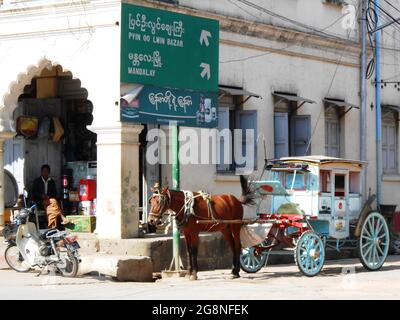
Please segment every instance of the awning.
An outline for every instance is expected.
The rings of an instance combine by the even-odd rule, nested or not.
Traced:
[[[400,106],[393,105],[383,104],[381,106],[392,110],[396,112],[400,113]]]
[[[223,94],[228,94],[234,96],[246,96],[250,97],[261,98],[261,96],[259,95],[243,89],[234,88],[226,87],[221,87],[220,85],[219,90],[219,92]]]
[[[331,104],[337,107],[348,107],[348,109],[339,116],[342,117],[346,115],[352,108],[360,109],[360,107],[356,105],[349,103],[345,101],[338,100],[326,98],[322,100],[324,101],[323,102]]]
[[[360,109],[359,106],[349,103],[345,101],[336,100],[332,99],[324,98],[326,99],[323,99],[324,102],[329,103],[335,105],[339,107],[349,107],[350,109],[348,111],[352,108]]]
[[[261,96],[259,95],[243,89],[227,87],[221,87],[220,85],[219,90],[219,98],[220,98],[225,95],[238,96],[246,96],[246,98],[237,106],[241,106],[251,98],[253,97],[257,98],[261,98]]]
[[[285,100],[292,101],[300,103],[295,110],[297,110],[302,107],[305,103],[309,103],[313,104],[316,103],[316,102],[310,99],[295,95],[284,94],[280,93],[275,93],[275,92],[271,94],[277,97],[282,99],[279,100],[279,102],[283,99]]]
[[[271,93],[275,96],[289,101],[293,101],[303,103],[301,104],[308,103],[316,103],[316,102],[310,99],[295,95],[291,95],[278,93]]]

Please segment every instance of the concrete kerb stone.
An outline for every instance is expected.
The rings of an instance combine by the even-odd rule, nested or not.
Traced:
[[[159,237],[155,238],[130,239],[118,240],[100,239],[100,251],[109,254],[144,256],[151,257],[153,265],[153,272],[160,272],[169,268],[172,258],[172,237]],[[209,270],[230,268],[232,263],[232,254],[222,235],[214,232],[209,234],[201,234],[199,246],[198,262],[200,270]],[[183,264],[186,268],[187,264],[186,244],[183,237],[181,237],[180,246],[180,253]]]
[[[112,277],[118,281],[125,281],[148,282],[153,281],[153,268],[150,257],[141,256],[119,255],[98,254],[98,253],[94,255],[82,256],[79,268],[78,275],[88,274],[94,272],[98,272],[101,274],[107,275]]]

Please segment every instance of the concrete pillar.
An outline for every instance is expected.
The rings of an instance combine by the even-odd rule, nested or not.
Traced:
[[[7,131],[2,131],[4,132],[0,132],[0,168],[2,168],[0,171],[0,227],[4,226],[4,195],[5,190],[4,189],[4,142],[7,140],[12,138],[15,134],[15,132]]]
[[[144,127],[139,125],[120,123],[110,126],[99,127],[93,126],[89,129],[97,133],[97,217],[96,232],[99,238],[118,239],[134,238],[138,236],[139,223],[139,134]]]

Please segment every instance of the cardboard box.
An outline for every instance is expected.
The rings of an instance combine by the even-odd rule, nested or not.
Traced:
[[[8,223],[11,222],[11,209],[9,208],[5,208],[4,211],[4,223]]]
[[[69,191],[69,201],[72,202],[78,202],[80,201],[79,196],[79,192],[77,191]]]
[[[40,99],[49,98],[53,98],[57,97],[58,89],[57,82],[57,78],[55,77],[48,77],[44,78],[37,78],[36,83],[36,98]]]
[[[76,232],[86,232],[90,233],[94,232],[96,225],[96,217],[94,216],[80,215],[70,215],[65,217],[75,226],[71,227],[70,225],[66,225],[66,229]]]

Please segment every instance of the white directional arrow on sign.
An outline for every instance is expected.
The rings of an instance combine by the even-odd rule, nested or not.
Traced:
[[[206,30],[202,30],[201,32],[200,39],[200,44],[202,45],[204,42],[207,47],[209,46],[209,42],[208,38],[212,36],[210,32]]]
[[[202,72],[201,73],[201,77],[204,78],[207,74],[207,80],[210,80],[210,65],[206,63],[202,63],[201,62],[200,67],[203,68]]]

